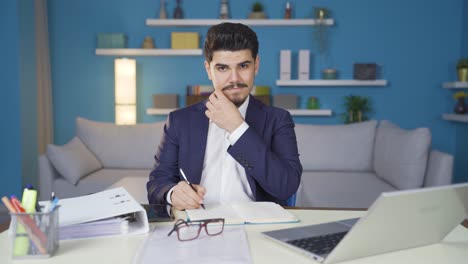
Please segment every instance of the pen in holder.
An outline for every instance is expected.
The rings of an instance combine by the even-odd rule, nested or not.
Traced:
[[[12,245],[12,257],[16,259],[23,258],[47,258],[53,256],[59,246],[59,206],[55,206],[52,211],[29,213],[10,213],[11,218],[10,231],[12,231],[11,241]]]

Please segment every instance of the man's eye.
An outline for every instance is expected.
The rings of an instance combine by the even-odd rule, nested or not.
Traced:
[[[240,68],[243,69],[247,69],[249,66],[249,64],[247,63],[242,63],[241,65],[240,63]]]
[[[217,67],[217,70],[223,72],[227,70],[227,67],[222,66],[218,66],[220,67]]]

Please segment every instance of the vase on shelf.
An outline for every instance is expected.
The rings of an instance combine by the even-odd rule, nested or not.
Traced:
[[[468,68],[462,68],[458,69],[458,80],[461,82],[468,82]]]
[[[173,18],[176,19],[182,19],[184,18],[183,11],[181,5],[181,0],[177,0],[176,2],[177,4],[175,10],[174,8]]]
[[[167,19],[167,14],[165,4],[165,0],[161,0],[160,2],[159,19]]]
[[[230,19],[229,9],[229,5],[228,0],[221,0],[220,11],[219,19]]]
[[[467,113],[467,108],[465,102],[464,97],[459,97],[455,106],[454,111],[457,114],[463,114]]]
[[[309,99],[307,103],[307,109],[318,109],[320,108],[319,101],[317,97],[309,97]]]
[[[291,19],[292,17],[292,10],[290,2],[288,1],[286,4],[284,15],[284,19]]]

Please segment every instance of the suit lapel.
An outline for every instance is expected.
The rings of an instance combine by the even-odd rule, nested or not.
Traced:
[[[192,157],[189,158],[190,162],[190,171],[192,172],[190,176],[191,180],[190,181],[196,184],[200,184],[203,166],[203,165],[206,148],[207,137],[208,133],[209,121],[205,114],[206,107],[205,106],[205,102],[198,104],[193,110],[191,114],[189,130],[189,143],[190,147],[188,152]]]
[[[263,106],[263,104],[252,96],[250,96],[248,108],[247,109],[245,121],[251,127],[260,135],[261,135],[265,134],[263,132],[265,127],[266,117],[266,112],[262,110]]]

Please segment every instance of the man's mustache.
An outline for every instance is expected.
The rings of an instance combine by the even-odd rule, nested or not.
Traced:
[[[248,85],[244,83],[233,83],[231,84],[226,86],[222,88],[223,91],[229,89],[231,89],[235,87],[241,88],[245,88],[249,86]]]

